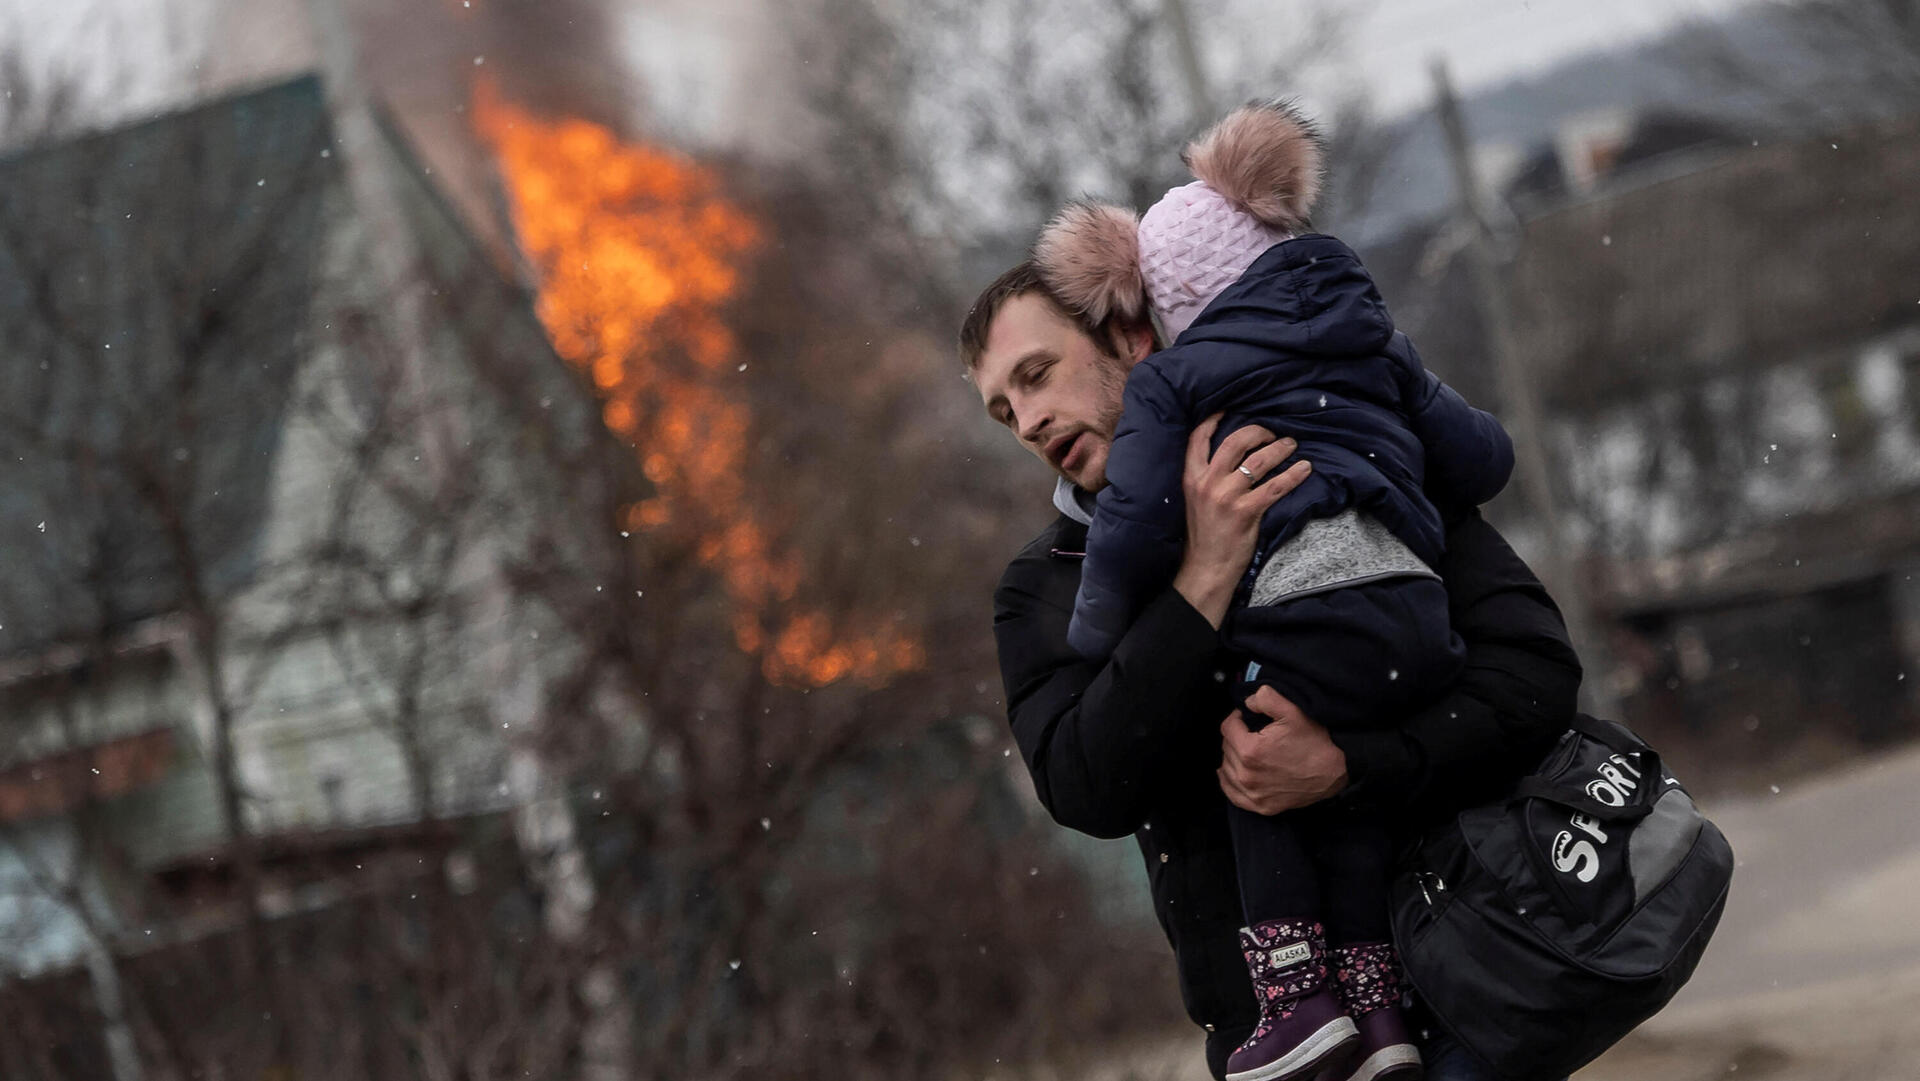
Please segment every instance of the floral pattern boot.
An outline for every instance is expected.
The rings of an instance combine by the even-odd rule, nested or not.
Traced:
[[[1337,996],[1359,1030],[1358,1064],[1346,1081],[1415,1081],[1422,1076],[1423,1062],[1401,1014],[1403,983],[1396,952],[1391,943],[1379,942],[1336,947],[1332,951]]]
[[[1265,921],[1240,931],[1241,943],[1258,1001],[1260,1020],[1251,1037],[1228,1058],[1226,1081],[1332,1081],[1346,1076],[1359,1043],[1355,1023],[1344,1014],[1328,980],[1323,927],[1310,919]]]

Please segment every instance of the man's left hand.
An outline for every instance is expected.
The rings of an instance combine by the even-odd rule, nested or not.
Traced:
[[[1349,783],[1345,756],[1321,725],[1309,719],[1299,708],[1270,687],[1262,687],[1248,700],[1247,707],[1271,719],[1260,731],[1250,731],[1240,710],[1233,712],[1222,725],[1223,759],[1218,774],[1222,789],[1233,804],[1256,814],[1271,815],[1316,803],[1339,793]]]

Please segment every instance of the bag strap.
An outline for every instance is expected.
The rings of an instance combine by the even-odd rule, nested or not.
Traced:
[[[1649,815],[1661,792],[1664,773],[1659,756],[1651,747],[1623,727],[1580,713],[1570,721],[1569,728],[1619,754],[1636,756],[1641,780],[1626,803],[1619,806],[1604,803],[1584,793],[1570,793],[1562,786],[1535,774],[1522,778],[1508,796],[1509,805],[1531,798],[1542,799],[1604,821],[1635,821]]]
[[[1569,728],[1596,741],[1619,753],[1644,753],[1652,750],[1645,742],[1620,725],[1602,720],[1583,713],[1577,713],[1568,724]]]
[[[1569,793],[1562,787],[1537,776],[1529,776],[1521,780],[1509,794],[1508,803],[1512,804],[1531,798],[1536,798],[1583,813],[1593,818],[1608,822],[1636,821],[1652,813],[1652,799],[1648,797],[1657,786],[1657,781],[1641,785],[1636,791],[1634,800],[1621,806],[1609,805],[1584,794]]]

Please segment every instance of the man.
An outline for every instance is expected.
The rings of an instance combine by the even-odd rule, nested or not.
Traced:
[[[995,633],[1013,732],[1042,803],[1060,824],[1106,839],[1134,835],[1146,862],[1156,913],[1175,950],[1186,1011],[1207,1031],[1208,1065],[1216,1078],[1255,1024],[1257,1011],[1237,935],[1242,917],[1226,813],[1227,802],[1267,815],[1328,800],[1366,801],[1410,832],[1500,793],[1542,757],[1573,716],[1580,671],[1558,613],[1533,574],[1472,510],[1451,515],[1442,565],[1453,626],[1468,648],[1465,672],[1443,699],[1395,729],[1331,734],[1268,688],[1247,703],[1271,721],[1254,733],[1231,699],[1235,667],[1218,634],[1253,552],[1262,511],[1304,480],[1312,463],[1287,464],[1292,442],[1251,426],[1232,431],[1210,452],[1219,417],[1200,425],[1190,441],[1183,483],[1187,528],[1184,559],[1168,589],[1147,604],[1107,661],[1086,662],[1066,643],[1094,492],[1104,486],[1106,453],[1118,421],[1127,373],[1156,344],[1147,326],[1087,323],[1050,294],[1029,262],[1002,275],[982,293],[961,329],[961,352],[989,415],[1059,475],[1054,501],[1061,514],[1007,567],[995,596]],[[1479,1081],[1486,1069],[1431,1025],[1422,1037],[1429,1081]]]

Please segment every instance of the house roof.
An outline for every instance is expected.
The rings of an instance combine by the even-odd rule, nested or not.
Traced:
[[[1619,616],[1638,616],[1768,600],[1876,578],[1920,559],[1920,538],[1913,525],[1920,517],[1920,491],[1908,490],[1875,500],[1860,500],[1783,519],[1712,543],[1690,547],[1663,556],[1610,560],[1590,576],[1595,598],[1610,612]]]
[[[319,81],[309,76],[123,128],[0,158],[0,354],[0,553],[0,657],[121,628],[179,607],[186,587],[174,554],[189,551],[206,592],[218,597],[254,574],[273,458],[309,333],[308,311],[322,248],[323,208],[337,179]]]
[[[1685,22],[1654,38],[1584,53],[1502,83],[1463,92],[1462,105],[1474,143],[1480,147],[1528,150],[1551,142],[1566,123],[1606,110],[1642,114],[1682,111],[1702,121],[1742,131],[1822,130],[1900,114],[1900,95],[1888,92],[1880,64],[1864,63],[1845,29],[1813,27],[1798,4],[1752,4],[1731,8],[1722,17]],[[1341,225],[1337,232],[1362,249],[1430,220],[1450,215],[1457,196],[1449,179],[1444,135],[1433,109],[1423,108],[1389,122],[1387,147],[1362,220]]]
[[[1736,369],[1749,370],[1832,351],[1920,319],[1920,245],[1920,202],[1913,195],[1920,172],[1920,121],[1858,128],[1839,137],[1748,148],[1709,168],[1607,193],[1526,222],[1512,273],[1519,354],[1539,372],[1550,404],[1576,411]]]

